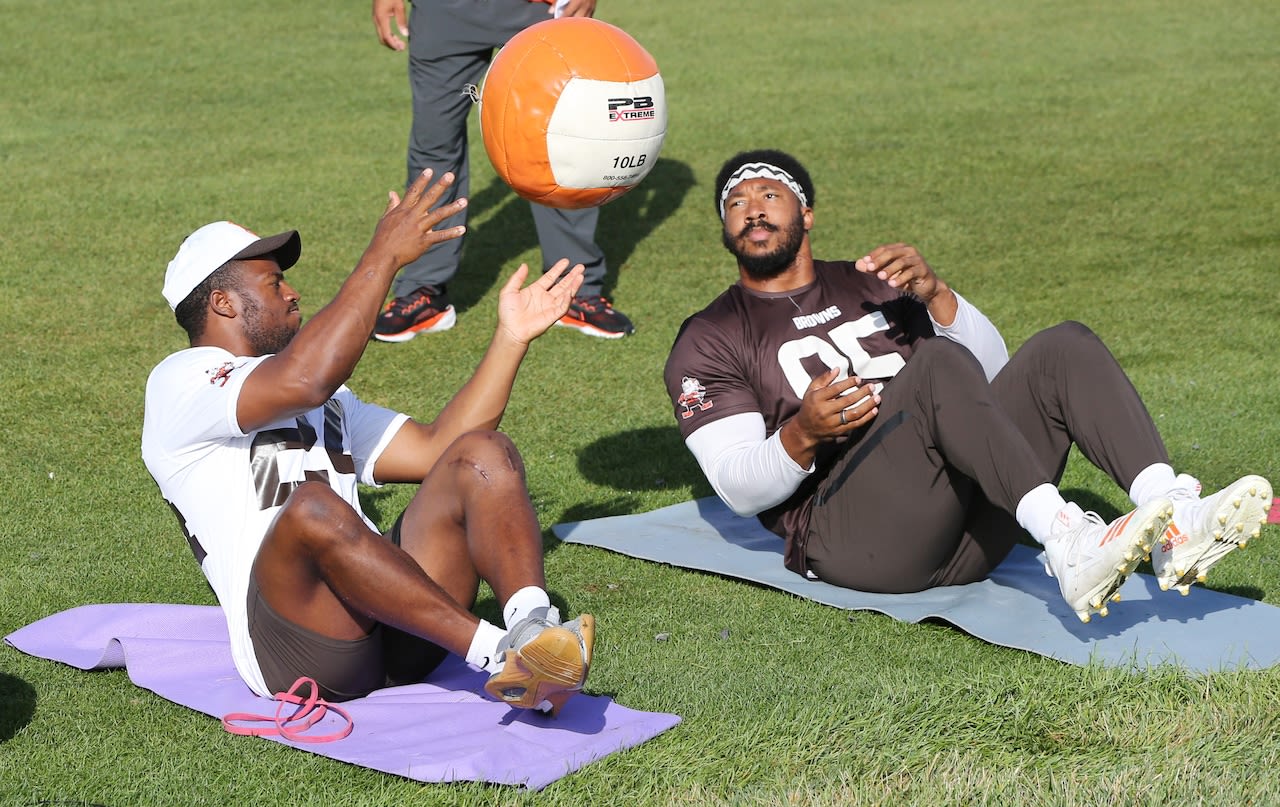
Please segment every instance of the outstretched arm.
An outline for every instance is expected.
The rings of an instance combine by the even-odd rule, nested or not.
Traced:
[[[563,259],[528,286],[523,285],[529,271],[523,263],[500,291],[498,324],[489,346],[477,369],[431,423],[409,421],[400,430],[377,462],[374,475],[379,482],[420,481],[447,447],[460,436],[469,431],[493,429],[497,427],[509,401],[518,369],[526,354],[530,343],[548,329],[568,311],[570,302],[582,283],[584,268],[581,263],[566,272],[568,261]]]
[[[458,226],[436,231],[435,225],[462,210],[466,204],[466,198],[435,208],[445,189],[453,183],[454,177],[449,173],[430,186],[430,172],[424,172],[406,192],[403,200],[394,192],[389,193],[389,202],[362,257],[333,300],[318,311],[299,331],[285,349],[261,362],[245,382],[237,403],[237,416],[241,429],[248,432],[323,404],[350,377],[367,344],[377,316],[396,272],[435,244],[461,236],[466,228]]]

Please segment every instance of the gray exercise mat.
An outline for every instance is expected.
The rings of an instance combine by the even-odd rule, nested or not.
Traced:
[[[1084,624],[1065,606],[1054,579],[1045,574],[1040,551],[1019,545],[986,581],[910,594],[864,593],[805,579],[783,568],[782,541],[753,519],[737,517],[714,496],[635,515],[609,517],[554,525],[553,531],[562,541],[608,549],[629,556],[751,581],[832,606],[853,610],[873,610],[912,624],[930,618],[943,620],[988,643],[1025,650],[1079,666],[1094,662],[1137,669],[1171,663],[1196,672],[1269,667],[1280,661],[1280,609],[1264,603],[1195,586],[1188,597],[1160,590],[1153,576],[1135,573],[1121,589],[1122,601],[1111,605],[1109,615]]]

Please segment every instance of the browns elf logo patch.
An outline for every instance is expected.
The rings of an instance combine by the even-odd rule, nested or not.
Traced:
[[[684,410],[681,414],[681,419],[686,419],[692,416],[695,411],[704,411],[713,407],[713,402],[707,398],[705,388],[697,379],[686,376],[682,377],[681,384],[682,391],[677,400],[678,405],[682,406]]]
[[[227,361],[218,367],[205,371],[210,378],[210,385],[225,386],[232,372],[237,367],[233,362]]]

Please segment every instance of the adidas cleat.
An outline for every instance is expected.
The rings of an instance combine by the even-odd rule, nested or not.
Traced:
[[[1185,596],[1194,582],[1204,582],[1209,569],[1236,548],[1244,548],[1251,539],[1259,536],[1272,502],[1272,487],[1263,477],[1249,474],[1210,496],[1200,499],[1192,489],[1171,492],[1175,514],[1152,553],[1153,569],[1162,590],[1176,589]]]
[[[1084,512],[1070,503],[1060,514],[1045,545],[1048,572],[1057,577],[1063,598],[1082,622],[1089,623],[1093,614],[1108,616],[1108,602],[1120,601],[1119,590],[1164,532],[1174,512],[1170,500],[1160,497],[1107,524],[1094,512]]]

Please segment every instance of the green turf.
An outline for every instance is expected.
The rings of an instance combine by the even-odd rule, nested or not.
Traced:
[[[1150,405],[1177,465],[1216,487],[1245,472],[1277,475],[1280,215],[1280,12],[1272,1],[1128,0],[1104,3],[793,0],[790,4],[601,0],[598,16],[630,31],[655,55],[666,81],[671,127],[660,160],[642,187],[603,209],[599,237],[612,263],[607,292],[639,327],[631,339],[607,344],[556,329],[536,345],[522,371],[504,426],[523,451],[542,525],[660,507],[710,492],[676,434],[660,372],[678,323],[736,277],[719,241],[710,184],[722,160],[740,148],[783,147],[805,160],[817,183],[815,247],[819,257],[856,257],[879,243],[906,239],[1003,329],[1012,347],[1061,318],[1085,320],[1106,339]],[[123,672],[84,673],[0,647],[0,803],[138,805],[622,804],[1265,804],[1280,801],[1280,671],[1194,677],[1078,668],[978,642],[950,629],[839,611],[746,585],[556,543],[548,531],[548,573],[555,598],[572,612],[593,611],[602,627],[589,689],[635,708],[679,713],[685,722],[657,739],[589,766],[538,794],[476,785],[423,785],[222,732],[216,722],[133,687]],[[0,0],[0,418],[1,422],[0,635],[75,604],[121,601],[213,602],[138,454],[143,384],[152,365],[184,342],[159,292],[164,266],[183,236],[202,223],[227,216],[263,233],[300,228],[305,254],[290,276],[309,312],[332,295],[363,249],[389,190],[400,186],[410,110],[404,58],[378,46],[365,3],[61,4]],[[468,374],[490,337],[497,286],[520,261],[539,258],[525,207],[497,181],[476,143],[470,241],[453,292],[461,312],[455,330],[398,346],[372,345],[351,383],[364,397],[429,418]],[[1280,530],[1268,526],[1261,541],[1215,570],[1210,586],[1280,605]],[[1077,456],[1064,483],[1107,515],[1124,505],[1124,496]],[[367,512],[385,525],[409,499],[407,487],[367,492]]]

